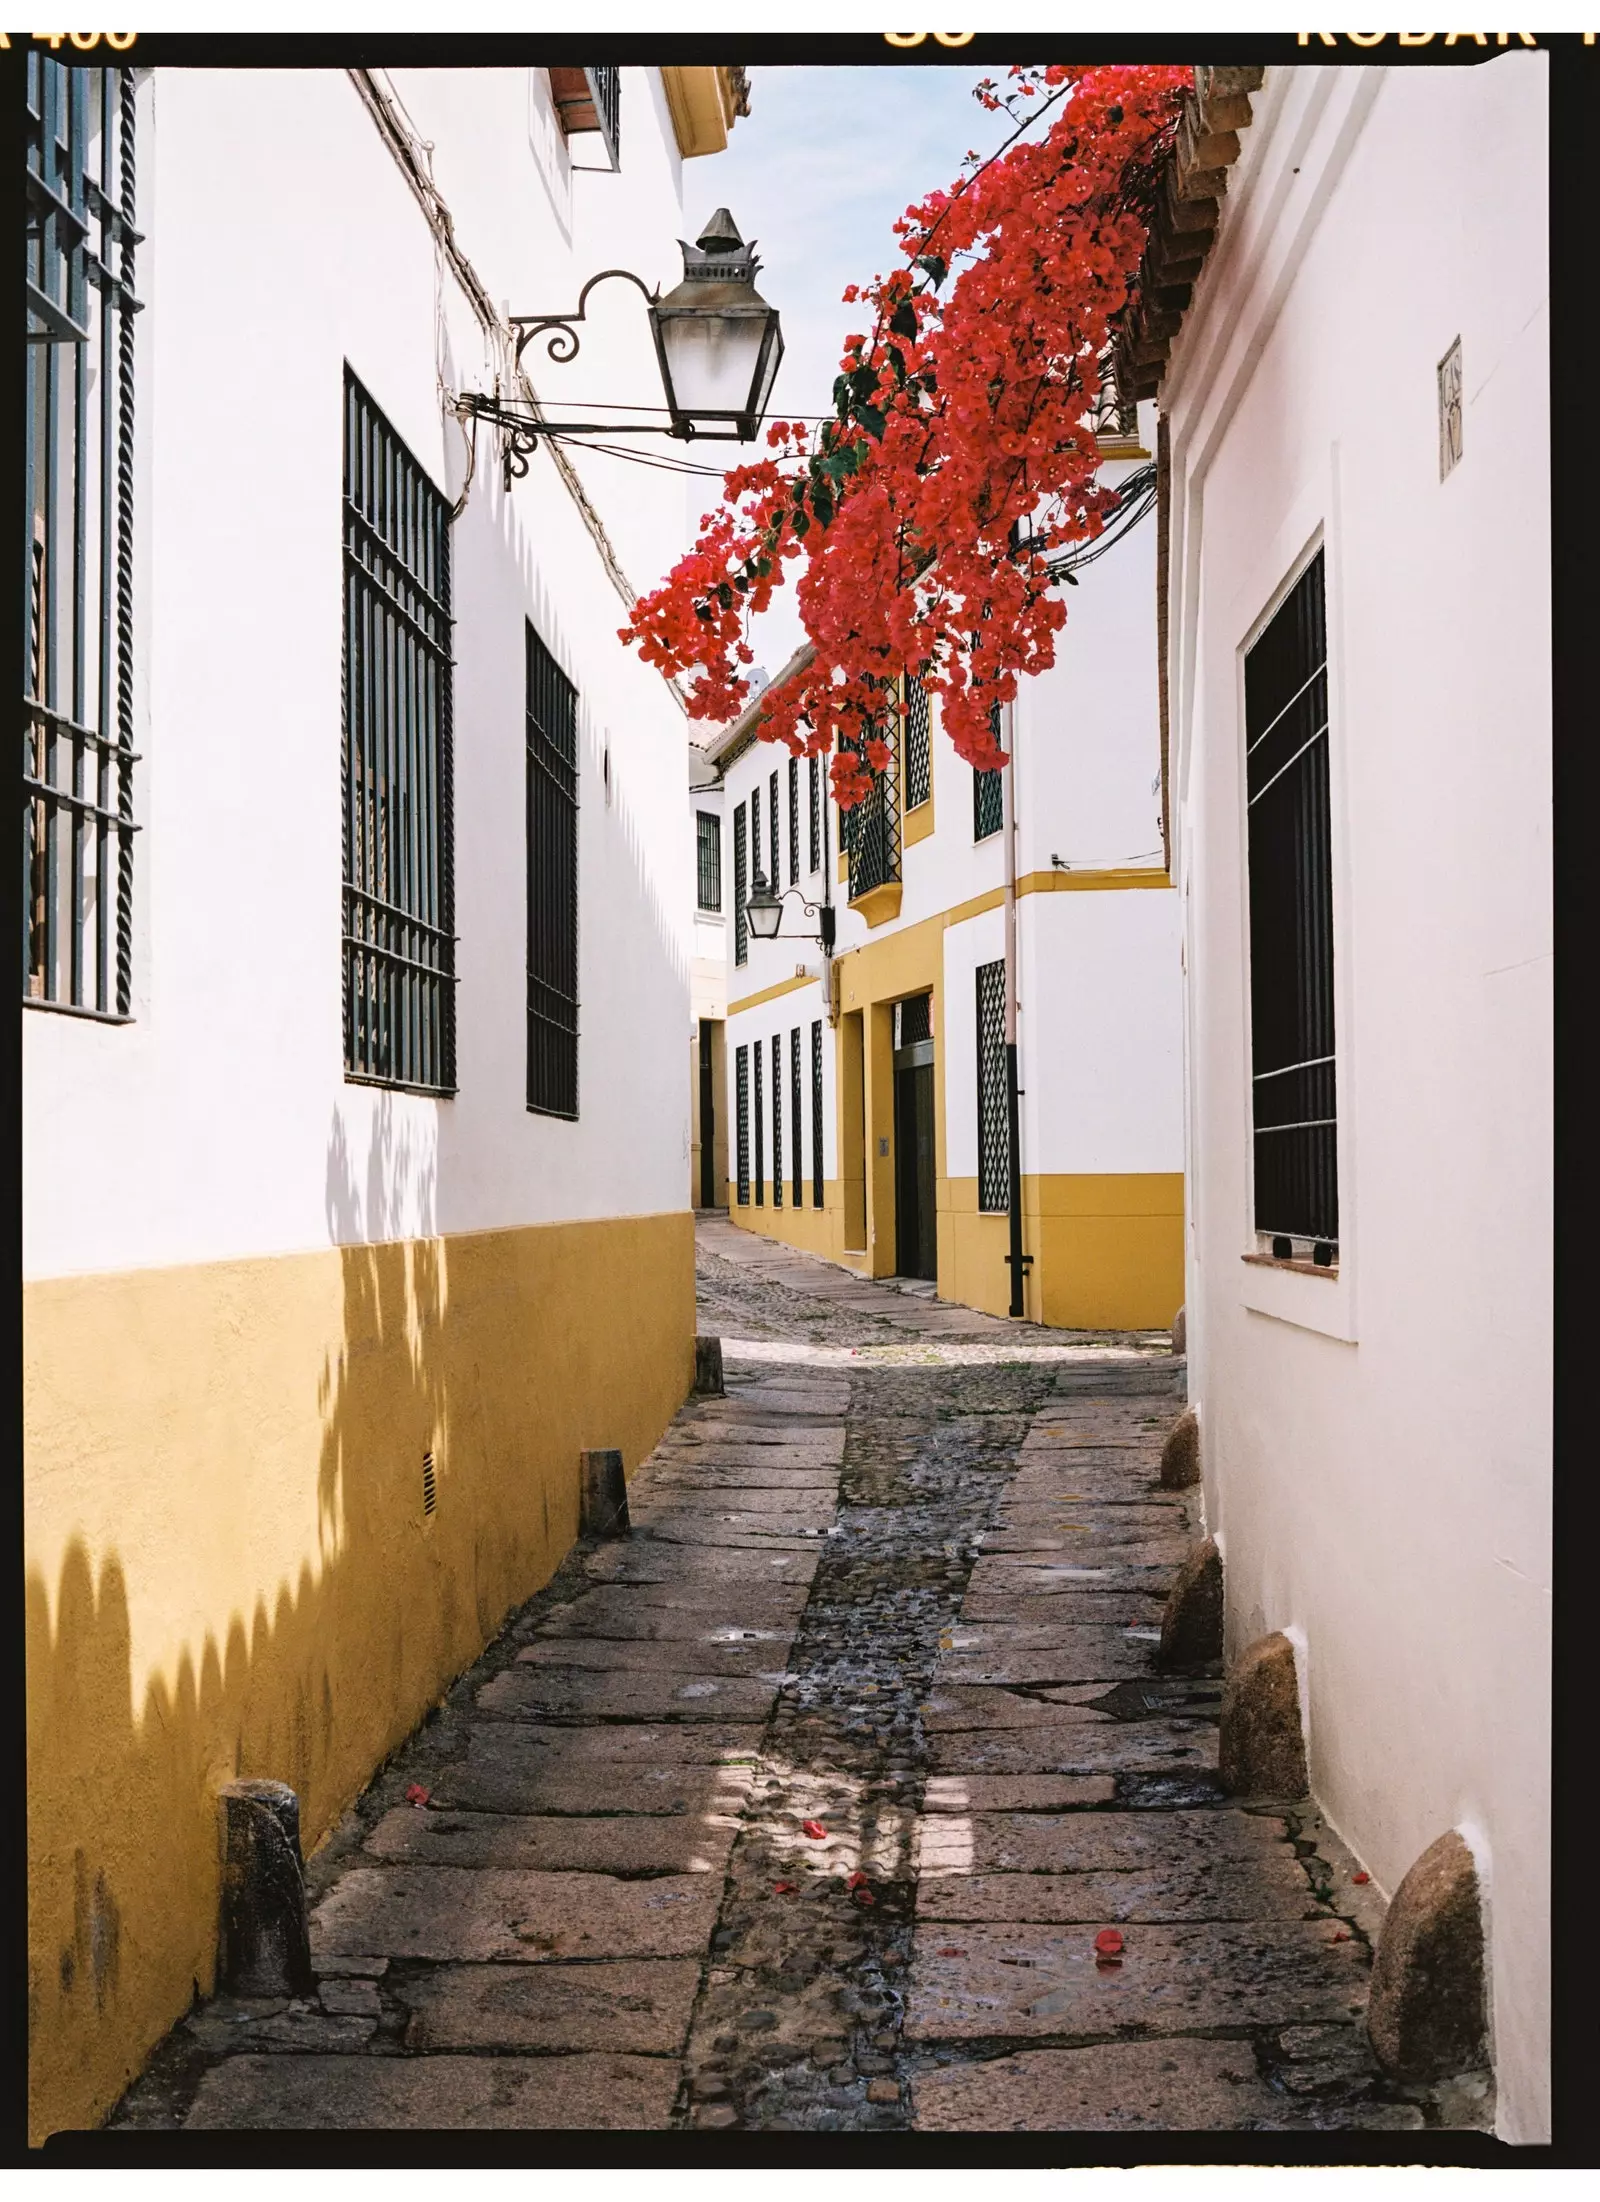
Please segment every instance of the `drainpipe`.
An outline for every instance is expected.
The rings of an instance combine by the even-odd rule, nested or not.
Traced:
[[[829,846],[829,787],[827,770],[823,769],[820,775],[820,843],[823,883],[823,906],[818,918],[822,963],[822,987],[827,1021],[830,1028],[836,1027],[839,1015],[837,966],[834,960],[836,921],[832,898],[833,869]]]
[[[1010,1317],[1019,1319],[1025,1316],[1025,1274],[1032,1260],[1023,1250],[1018,1063],[1018,1025],[1015,765],[1014,761],[1015,705],[1003,706],[1003,736],[1009,759],[1003,771],[1005,1045],[1007,1088],[1009,1171],[1009,1250],[1006,1259],[1011,1272]]]

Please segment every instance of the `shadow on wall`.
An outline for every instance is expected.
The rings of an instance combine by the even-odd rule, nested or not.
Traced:
[[[310,1848],[520,1600],[546,1580],[577,1532],[577,1457],[583,1445],[621,1445],[631,1468],[685,1396],[692,1348],[692,1221],[683,1216],[342,1247],[304,1256],[46,1282],[29,1289],[27,1349],[31,1563],[27,1582],[31,2102],[33,2139],[103,2119],[160,2035],[212,1981],[219,1896],[216,1786],[238,1775],[279,1777],[298,1791]],[[338,1124],[329,1156],[329,1221],[347,1229],[363,1206]],[[393,1128],[379,1112],[366,1187],[391,1184]],[[437,1510],[426,1510],[423,1455],[433,1453]],[[624,1370],[608,1341],[620,1332],[633,1340]]]

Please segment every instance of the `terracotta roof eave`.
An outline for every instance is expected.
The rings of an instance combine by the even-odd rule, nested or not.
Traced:
[[[754,696],[735,720],[719,733],[709,738],[704,745],[706,758],[720,773],[755,736],[755,728],[767,703],[786,685],[805,671],[815,659],[816,646],[808,641],[794,652],[775,678]]]
[[[1264,67],[1198,68],[1161,181],[1159,201],[1140,267],[1135,299],[1114,347],[1119,380],[1132,398],[1157,396],[1169,358],[1218,227],[1229,169],[1239,158],[1239,134],[1252,120],[1251,96],[1265,79]]]

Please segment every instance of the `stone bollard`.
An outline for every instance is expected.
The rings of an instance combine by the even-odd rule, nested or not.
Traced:
[[[226,1784],[219,1793],[223,1843],[222,1910],[218,1968],[218,1987],[241,1996],[298,1995],[312,1985],[304,1874],[300,1843],[298,1797],[286,1784],[267,1779],[243,1779]]]
[[[1220,1553],[1214,1539],[1208,1538],[1191,1552],[1181,1567],[1163,1613],[1157,1663],[1163,1672],[1210,1666],[1221,1660],[1223,1653],[1223,1573]]]
[[[583,1450],[580,1532],[584,1537],[609,1538],[630,1535],[630,1523],[622,1452],[615,1449]]]
[[[1471,1850],[1454,1829],[1435,1841],[1409,1869],[1390,1904],[1374,1956],[1366,2020],[1369,2038],[1379,2062],[1394,2075],[1417,2080],[1433,2080],[1479,2068],[1487,2063],[1484,1942],[1479,1884]]]
[[[1198,1419],[1194,1408],[1187,1408],[1167,1435],[1162,1450],[1159,1481],[1164,1489],[1190,1488],[1200,1480],[1200,1448]]]
[[[721,1339],[717,1337],[698,1335],[695,1340],[695,1368],[694,1391],[697,1396],[725,1396]]]
[[[1219,1746],[1221,1779],[1229,1793],[1299,1800],[1309,1790],[1293,1645],[1284,1634],[1274,1633],[1256,1640],[1244,1651],[1226,1679],[1221,1710]]]
[[[1186,1352],[1186,1308],[1180,1305],[1171,1327],[1171,1351],[1174,1356],[1184,1356]]]

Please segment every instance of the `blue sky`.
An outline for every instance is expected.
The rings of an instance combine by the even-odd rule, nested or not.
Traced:
[[[887,270],[898,258],[892,225],[912,201],[955,180],[968,148],[989,152],[1011,127],[1005,116],[987,114],[970,95],[984,72],[969,62],[950,66],[889,66],[877,68],[753,68],[750,73],[750,114],[737,122],[724,153],[684,164],[685,216],[697,229],[718,205],[728,206],[745,237],[756,239],[762,266],[757,287],[781,313],[786,350],[771,404],[774,418],[828,413],[843,337],[860,325],[860,309],[840,303],[843,289]],[[754,636],[758,659],[772,674],[803,636],[786,591]]]

